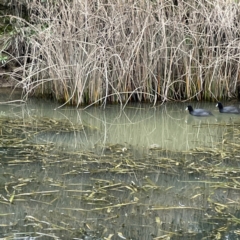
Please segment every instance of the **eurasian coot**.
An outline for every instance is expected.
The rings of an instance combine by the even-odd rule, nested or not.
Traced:
[[[193,109],[191,105],[187,106],[186,110],[188,110],[191,115],[196,116],[202,117],[206,116],[210,116],[214,115],[209,111],[204,109]]]
[[[218,102],[216,106],[217,107],[219,108],[219,112],[222,113],[227,113],[236,114],[240,114],[240,112],[239,108],[238,108],[234,106],[229,106],[223,107],[222,103],[220,102]]]

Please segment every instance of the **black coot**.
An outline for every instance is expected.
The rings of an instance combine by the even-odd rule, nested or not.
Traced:
[[[216,106],[217,107],[219,108],[219,112],[222,113],[227,113],[236,114],[240,114],[240,112],[239,108],[238,108],[234,106],[229,106],[223,107],[222,103],[220,102],[218,102]]]
[[[186,110],[188,110],[191,115],[196,116],[202,117],[206,116],[210,116],[214,115],[209,111],[204,109],[193,109],[191,105],[187,106]]]

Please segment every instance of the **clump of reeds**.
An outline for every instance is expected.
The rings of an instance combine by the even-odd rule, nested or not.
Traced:
[[[77,105],[95,103],[118,102],[122,103],[130,100],[151,102],[171,100],[184,100],[192,98],[199,100],[209,100],[235,97],[239,80],[239,51],[240,47],[239,34],[239,20],[240,15],[236,1],[205,1],[201,0],[175,1],[141,1],[135,2],[130,0],[114,1],[116,0],[82,1],[73,0],[69,1],[62,0],[56,1],[34,1],[26,0],[29,11],[30,21],[25,21],[18,38],[25,39],[26,51],[20,68],[15,71],[15,76],[22,74],[23,78],[20,83],[24,86],[26,97],[31,93],[38,95],[51,95],[54,99],[70,104]]]

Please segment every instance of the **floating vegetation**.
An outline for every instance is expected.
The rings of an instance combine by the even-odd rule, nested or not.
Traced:
[[[90,128],[82,125],[74,125],[67,122],[43,118],[19,119],[1,118],[0,145],[1,164],[0,185],[0,237],[7,239],[22,239],[26,237],[48,239],[184,239],[237,239],[240,227],[240,199],[239,195],[240,187],[240,123],[227,124],[228,130],[216,148],[203,148],[199,147],[186,152],[170,151],[156,145],[150,147],[144,156],[136,158],[135,152],[139,150],[131,146],[114,145],[98,146],[91,150],[68,150],[59,148],[53,142],[39,143],[33,141],[39,133],[45,132],[70,133],[80,132]]]

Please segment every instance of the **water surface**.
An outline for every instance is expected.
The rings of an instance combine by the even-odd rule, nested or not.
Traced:
[[[2,128],[0,153],[1,157],[1,204],[0,236],[12,239],[21,239],[30,235],[33,239],[146,239],[184,239],[188,238],[197,239],[220,235],[228,239],[236,239],[238,228],[239,186],[239,169],[238,138],[240,115],[221,115],[213,103],[191,103],[194,107],[210,109],[214,115],[213,117],[199,118],[191,116],[185,111],[186,103],[169,103],[157,106],[132,104],[127,106],[123,111],[116,105],[109,105],[104,109],[100,107],[90,107],[85,110],[66,107],[57,109],[58,105],[51,102],[32,99],[26,104],[0,105]]]

